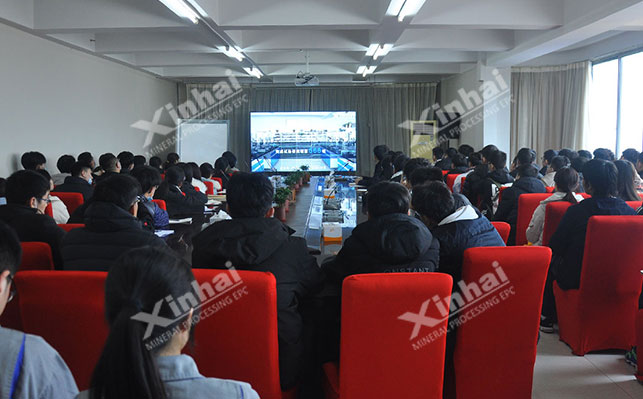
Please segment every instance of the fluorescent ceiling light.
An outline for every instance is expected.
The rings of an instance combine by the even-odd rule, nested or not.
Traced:
[[[376,44],[371,44],[368,48],[366,52],[366,56],[368,57],[373,56],[379,47],[379,44],[375,43]]]
[[[256,79],[261,79],[261,78],[263,75],[260,70],[259,70],[252,67],[248,68],[243,68],[246,73],[252,76],[258,78]]]
[[[198,23],[200,16],[187,4],[182,0],[158,0],[178,16],[182,18],[188,19],[194,23]]]
[[[242,53],[240,48],[236,46],[226,46],[224,47],[220,47],[219,49],[226,55],[231,58],[238,59],[236,60],[241,61],[244,59],[244,55]]]
[[[370,74],[374,73],[375,69],[378,67],[376,66],[371,66],[366,68],[365,68],[363,72],[362,71],[362,76],[365,77]]]
[[[416,15],[422,7],[426,0],[406,0],[398,15],[398,21],[402,22],[407,16],[412,15]]]
[[[392,0],[390,3],[388,8],[386,12],[386,15],[393,16],[397,16],[400,12],[404,4],[405,0]]]
[[[380,46],[379,45],[373,56],[373,60],[377,60],[380,57],[382,57],[388,54],[391,50],[393,46],[393,44],[385,44]]]

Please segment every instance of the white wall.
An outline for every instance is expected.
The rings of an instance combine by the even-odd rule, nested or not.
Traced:
[[[69,48],[0,23],[0,49],[2,53],[0,64],[0,176],[6,176],[19,168],[19,157],[23,152],[34,150],[42,152],[48,158],[47,169],[51,172],[58,172],[55,165],[58,157],[63,154],[77,155],[84,151],[91,151],[97,159],[101,153],[110,152],[117,153],[124,150],[142,154],[146,133],[129,126],[140,119],[151,121],[155,110],[169,103],[176,104],[176,84],[124,66]],[[162,118],[160,122],[168,123],[168,118]],[[158,143],[161,137],[157,136],[154,143]]]
[[[481,84],[478,80],[477,68],[473,68],[465,72],[450,77],[441,81],[441,106],[444,111],[446,106],[454,101],[463,102],[458,90],[464,90],[467,92],[479,90]],[[476,120],[477,115],[485,110],[483,105],[474,110],[463,115],[461,123],[462,132],[459,143],[451,141],[450,145],[455,146],[464,144],[468,144],[474,147],[474,149],[479,150],[483,147],[484,137],[484,124],[480,121]]]

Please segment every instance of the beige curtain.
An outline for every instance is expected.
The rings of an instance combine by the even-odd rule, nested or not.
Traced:
[[[409,152],[410,138],[410,131],[398,126],[409,120],[416,120],[420,118],[424,110],[431,107],[437,100],[437,83],[416,83],[406,84],[372,85],[360,87],[327,87],[305,88],[262,87],[244,86],[242,94],[248,100],[229,112],[221,112],[228,102],[212,108],[198,117],[202,119],[211,118],[229,120],[231,133],[228,147],[238,156],[240,169],[249,171],[250,139],[250,112],[269,111],[357,111],[358,151],[358,173],[368,175],[372,173],[374,166],[372,148],[379,144],[385,144],[394,150]],[[180,104],[188,99],[188,94],[194,89],[201,91],[211,88],[212,84],[194,84],[190,83],[180,88]],[[429,113],[429,119],[433,114],[432,109]]]
[[[591,77],[591,62],[582,62],[573,64],[550,67],[524,67],[512,69],[512,86],[511,145],[512,154],[516,154],[521,147],[534,148],[540,156],[548,149],[572,148],[578,150],[584,147],[585,135],[589,128],[588,118],[589,108],[589,89]]]

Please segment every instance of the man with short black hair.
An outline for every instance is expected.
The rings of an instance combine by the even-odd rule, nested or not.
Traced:
[[[84,213],[84,219],[85,227],[71,230],[65,237],[62,244],[62,252],[65,270],[92,271],[108,271],[115,259],[128,250],[145,246],[166,247],[165,242],[150,232],[143,229],[141,222],[137,219],[139,196],[141,192],[140,184],[132,176],[117,174],[105,179],[98,183],[93,196]]]
[[[137,155],[133,157],[133,168],[135,168],[141,166],[145,166],[147,162],[145,156],[141,155]]]
[[[432,166],[428,159],[422,158],[413,158],[408,161],[405,165],[403,169],[403,173],[402,184],[410,190],[412,187],[411,178],[413,173],[416,169],[423,168],[428,168]]]
[[[61,172],[50,176],[56,187],[64,183],[64,181],[67,177],[71,176],[71,169],[75,162],[76,162],[74,157],[70,155],[63,155],[58,159],[57,164],[57,168]]]
[[[458,148],[458,152],[463,155],[467,158],[472,154],[475,152],[474,148],[471,146],[467,144],[463,144]]]
[[[375,166],[375,169],[372,177],[363,177],[357,180],[356,182],[361,185],[367,187],[375,184],[379,182],[383,179],[383,174],[384,172],[382,162],[387,155],[390,151],[389,147],[385,145],[376,145],[373,150],[374,157],[377,162]]]
[[[44,169],[46,164],[46,158],[42,153],[38,152],[27,152],[22,155],[21,160],[22,165],[25,170],[35,170]]]
[[[134,155],[132,152],[126,151],[121,151],[123,152],[119,153],[117,157],[120,163],[121,167],[120,173],[130,174],[128,173],[133,169],[134,165]]]
[[[80,154],[79,154],[76,161],[89,165],[92,170],[92,171],[96,168],[95,161],[93,155],[89,152],[84,152]]]
[[[413,174],[411,180],[412,185],[413,189],[431,182],[443,182],[442,170],[436,167],[431,168],[421,168],[416,170]],[[455,203],[456,209],[464,206],[470,206],[471,204],[467,197],[461,194],[455,193],[453,196]]]
[[[614,162],[615,158],[615,157],[614,153],[610,150],[606,148],[599,148],[593,151],[594,159],[596,159],[610,161]]]
[[[542,159],[542,164],[543,166],[539,172],[541,175],[545,176],[547,173],[549,166],[551,162],[554,157],[558,156],[558,152],[556,150],[550,149],[544,152]]]
[[[64,183],[56,187],[56,192],[81,193],[85,202],[86,202],[91,198],[93,191],[92,183],[93,179],[90,166],[81,162],[75,162],[71,169],[71,176],[69,176],[65,179]]]
[[[323,276],[314,257],[308,253],[307,245],[304,239],[293,236],[294,231],[274,217],[274,210],[272,206],[274,194],[273,185],[267,177],[261,174],[238,172],[231,176],[227,189],[227,211],[233,219],[216,222],[193,238],[194,251],[192,257],[193,267],[224,269],[230,265],[242,270],[269,272],[275,276],[277,287],[277,299],[280,373],[282,390],[286,390],[296,385],[300,377],[300,372],[304,366],[304,334],[305,316],[302,312],[301,303],[320,288],[323,281]]]
[[[163,163],[160,157],[156,156],[154,156],[149,159],[149,166],[154,167],[152,168],[158,169],[160,173],[163,173],[162,163],[163,165]]]
[[[230,174],[231,173],[235,173],[239,171],[239,170],[240,169],[236,168],[237,161],[237,157],[230,151],[225,151],[222,155],[222,157],[226,159],[228,161]]]
[[[155,193],[154,198],[164,200],[166,203],[168,213],[170,217],[175,217],[180,215],[201,214],[204,212],[204,208],[207,201],[207,196],[203,193],[196,192],[193,187],[186,183],[186,178],[185,169],[181,166],[173,166],[166,170],[165,179],[161,184]]]
[[[151,230],[160,229],[169,225],[169,219],[168,212],[160,208],[153,200],[156,191],[161,184],[162,180],[158,169],[148,166],[138,166],[131,171],[130,175],[136,179],[141,186],[142,196],[141,194],[137,218],[142,221],[145,227]]]
[[[0,352],[0,397],[21,399],[34,398],[48,399],[61,398],[72,398],[79,393],[74,378],[64,361],[56,351],[40,337],[7,328],[0,327],[0,341],[2,345]],[[8,303],[15,299],[15,285],[14,280],[20,264],[22,251],[18,239],[12,229],[4,223],[0,221],[0,315],[4,312]]]
[[[34,241],[47,243],[51,247],[55,268],[60,269],[63,263],[60,248],[65,233],[50,216],[45,215],[45,209],[50,202],[49,196],[50,192],[50,182],[37,172],[29,170],[15,172],[7,179],[6,188],[6,195],[7,205],[0,206],[0,218],[14,229],[22,242],[29,242]]]
[[[96,184],[107,178],[114,175],[118,175],[121,171],[121,165],[119,160],[116,156],[111,153],[105,153],[99,157],[99,165],[103,172],[101,175],[96,178]]]

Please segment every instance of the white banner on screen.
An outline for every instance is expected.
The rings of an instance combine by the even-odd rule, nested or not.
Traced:
[[[228,145],[229,125],[228,121],[212,120],[179,120],[179,126],[177,130],[177,150],[182,162],[195,162],[199,165],[205,162],[212,164],[228,149]]]

